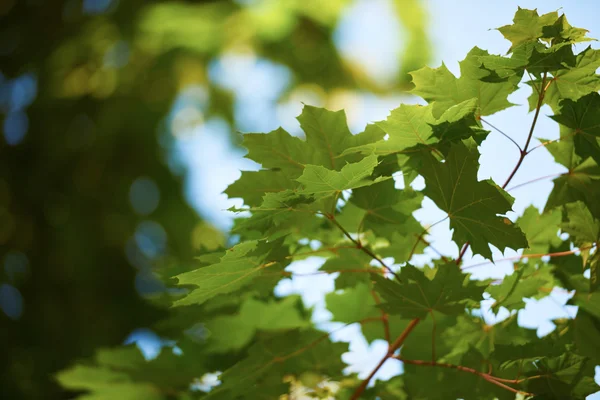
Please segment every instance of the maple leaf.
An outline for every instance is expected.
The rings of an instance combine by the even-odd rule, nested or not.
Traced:
[[[364,158],[360,162],[347,164],[339,171],[331,170],[319,165],[307,165],[301,176],[296,180],[304,185],[302,193],[306,195],[314,195],[317,197],[325,197],[341,193],[342,191],[367,186],[388,178],[380,177],[374,180],[366,179],[372,175],[374,169],[378,164],[376,155],[372,155]]]
[[[600,221],[594,218],[586,205],[582,201],[566,204],[565,208],[567,213],[568,221],[561,225],[562,230],[568,233],[574,238],[573,242],[579,246],[598,242],[600,239]]]
[[[546,264],[536,265],[532,263],[525,264],[516,264],[514,272],[510,275],[504,278],[500,284],[490,286],[485,290],[496,300],[492,307],[493,311],[497,313],[500,307],[504,307],[510,311],[525,308],[524,298],[540,298],[549,294],[541,290],[545,287],[553,287],[553,279],[550,270]]]
[[[545,146],[547,150],[551,153],[556,161],[568,168],[569,172],[554,179],[554,187],[548,198],[545,208],[545,213],[553,208],[581,200],[584,202],[592,214],[596,218],[600,218],[600,205],[596,200],[600,194],[600,168],[596,162],[591,158],[582,159],[576,152],[576,146],[573,137],[562,137],[560,141],[550,143]]]
[[[598,163],[600,163],[600,94],[593,92],[575,101],[569,99],[565,99],[560,102],[560,113],[551,117],[560,124],[565,126],[574,130],[576,150],[580,156],[591,156]],[[577,143],[580,139],[584,143]]]
[[[333,292],[326,294],[326,304],[327,308],[333,315],[333,320],[339,322],[350,323],[372,317],[377,317],[381,315],[379,309],[377,309],[375,301],[371,293],[371,286],[364,283],[361,283],[352,288],[347,288],[341,293]]]
[[[350,202],[356,205],[365,211],[360,224],[365,229],[372,229],[377,235],[388,238],[392,237],[393,233],[399,233],[403,232],[403,228],[408,228],[409,231],[419,230],[420,226],[412,216],[413,212],[420,208],[423,197],[421,193],[409,189],[401,190],[396,189],[393,180],[387,180],[370,186],[361,188],[354,190]]]
[[[578,349],[578,354],[592,358],[597,365],[600,361],[600,319],[590,314],[584,310],[578,310],[577,316],[574,325],[574,337],[575,343]]]
[[[274,193],[297,188],[299,185],[279,170],[260,170],[258,171],[243,171],[241,177],[227,188],[224,193],[230,198],[238,197],[243,199],[246,205],[253,206],[259,206],[263,200],[263,196],[267,193]]]
[[[292,136],[281,128],[265,134],[248,133],[243,135],[243,144],[248,150],[246,157],[260,164],[264,168],[281,170],[285,175],[292,179],[299,177],[307,164],[324,166],[332,170],[341,170],[347,163],[361,160],[354,155],[342,156],[343,151],[348,148],[355,147],[382,139],[385,134],[382,130],[373,125],[368,125],[364,132],[354,135],[348,129],[344,111],[331,111],[324,109],[305,105],[301,114],[298,118],[300,124],[306,135],[306,140]]]
[[[332,343],[326,335],[314,329],[307,329],[266,336],[256,343],[248,350],[247,357],[238,362],[221,375],[222,385],[209,393],[205,398],[210,400],[221,399],[226,400],[264,397],[272,398],[276,395],[289,392],[288,385],[282,386],[284,376],[288,375],[299,376],[305,372],[325,375],[334,379],[342,376],[342,371],[345,366],[341,359],[342,354],[348,351],[348,345],[344,343]]]
[[[543,103],[551,106],[553,110],[559,111],[559,104],[562,99],[567,99],[575,101],[582,97],[600,90],[600,77],[596,74],[596,70],[600,67],[600,51],[588,47],[583,51],[577,55],[573,65],[567,67],[563,66],[553,71],[553,75],[545,92]],[[534,110],[537,106],[539,95],[535,89],[529,98],[530,111]],[[527,82],[530,86],[536,85],[538,91],[542,81],[539,79],[533,81]]]
[[[180,285],[196,285],[194,289],[184,297],[175,302],[173,306],[178,306],[194,304],[201,304],[216,295],[230,293],[250,283],[254,278],[262,273],[264,269],[275,266],[278,262],[272,261],[264,261],[267,254],[253,255],[253,251],[258,249],[258,241],[248,241],[235,246],[228,250],[219,263],[181,274],[176,276]]]
[[[232,316],[220,315],[206,323],[206,328],[208,332],[208,351],[218,353],[227,352],[240,349],[249,343],[257,330],[266,331],[282,331],[309,326],[309,321],[300,315],[298,304],[299,298],[291,296],[284,299],[280,302],[263,302],[250,298],[243,303],[238,313]]]
[[[404,318],[424,318],[429,312],[436,311],[445,314],[461,314],[470,302],[480,300],[484,289],[480,286],[473,282],[465,281],[467,275],[463,274],[455,264],[450,264],[438,267],[432,280],[428,278],[424,272],[407,263],[401,270],[399,277],[402,283],[397,282],[375,275],[371,278],[375,281],[375,289],[386,302],[380,306],[387,312],[400,315]]]
[[[420,163],[414,166],[425,179],[426,187],[422,192],[434,201],[439,208],[448,213],[451,228],[454,229],[453,240],[460,246],[467,242],[471,244],[474,253],[482,255],[489,259],[493,258],[489,245],[493,245],[502,250],[508,247],[514,249],[527,247],[527,241],[525,236],[518,227],[505,218],[497,215],[510,211],[513,201],[512,197],[490,180],[477,181],[478,160],[479,155],[473,143],[467,143],[470,147],[461,142],[451,145],[447,159],[443,162],[438,161],[428,152],[423,152],[418,156],[412,158]]]
[[[437,70],[426,67],[411,73],[415,87],[411,92],[422,97],[429,102],[433,102],[433,117],[440,117],[447,109],[464,101],[476,98],[478,109],[477,116],[490,115],[514,105],[507,100],[508,95],[517,90],[517,85],[510,81],[492,82],[486,82],[482,80],[489,73],[480,69],[482,62],[479,57],[490,55],[488,52],[475,47],[470,51],[465,59],[460,62],[461,78],[456,78],[443,63]]]
[[[380,140],[373,143],[347,149],[344,154],[356,153],[386,155],[405,152],[410,153],[412,148],[419,145],[429,147],[467,138],[473,136],[481,140],[483,135],[489,133],[481,128],[477,119],[476,114],[478,108],[477,99],[473,98],[452,106],[438,118],[433,117],[434,103],[426,106],[418,105],[403,105],[393,110],[386,120],[376,124],[390,137],[386,140]]]
[[[524,9],[519,7],[513,19],[513,24],[503,26],[498,29],[507,40],[511,41],[512,45],[511,49],[509,49],[509,53],[517,46],[525,43],[538,41],[538,39],[547,38],[553,33],[547,30],[555,25],[559,17],[557,12],[552,12],[539,16],[536,10],[532,10]]]
[[[567,398],[577,400],[583,400],[589,395],[597,391],[599,387],[591,376],[594,366],[589,358],[580,356],[572,353],[566,353],[556,357],[551,358],[547,357],[542,358],[536,362],[534,371],[527,372],[525,376],[541,376],[541,379],[527,379],[526,390],[535,393],[541,397],[556,399],[562,399]]]
[[[531,205],[524,212],[522,216],[517,219],[516,223],[525,234],[529,245],[529,247],[523,251],[523,254],[543,254],[548,252],[550,246],[560,246],[561,240],[558,236],[558,232],[562,217],[561,213],[559,209],[555,209],[545,213],[541,214],[535,206]]]
[[[337,249],[335,257],[329,257],[319,270],[331,273],[339,272],[341,274],[336,278],[335,285],[336,289],[342,289],[355,286],[360,283],[365,284],[369,282],[368,270],[376,271],[375,267],[371,266],[372,258],[356,248],[351,248],[347,249]]]

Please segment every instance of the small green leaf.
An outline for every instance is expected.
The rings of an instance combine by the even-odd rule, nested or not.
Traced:
[[[326,197],[341,193],[342,191],[371,185],[387,178],[378,178],[374,180],[367,179],[373,172],[373,170],[378,164],[376,155],[371,155],[356,163],[347,164],[339,171],[331,170],[318,165],[307,165],[303,173],[297,180],[304,185],[303,194],[308,195],[314,195],[318,197]]]
[[[429,102],[433,102],[433,116],[438,118],[449,108],[466,100],[476,98],[478,109],[477,116],[490,115],[514,105],[507,100],[509,95],[517,89],[516,85],[511,81],[493,82],[487,82],[480,80],[489,73],[478,69],[482,64],[480,57],[487,56],[488,52],[475,47],[470,51],[465,59],[460,63],[461,71],[461,78],[456,78],[443,63],[437,70],[426,67],[411,73],[416,88],[411,92],[422,97]]]
[[[521,9],[520,6],[514,17],[512,25],[506,25],[498,29],[507,40],[511,41],[512,45],[510,52],[518,45],[529,42],[535,42],[539,39],[544,38],[544,28],[553,26],[558,18],[558,12],[552,12],[539,16],[536,10]]]

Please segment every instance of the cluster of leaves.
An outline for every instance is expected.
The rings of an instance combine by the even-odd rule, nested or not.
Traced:
[[[413,72],[414,93],[423,97],[428,105],[400,105],[386,120],[369,126],[357,136],[348,130],[344,113],[305,106],[299,120],[306,138],[295,138],[283,130],[243,136],[248,158],[263,165],[260,171],[246,172],[225,193],[244,199],[247,217],[238,218],[234,230],[241,240],[228,250],[201,256],[199,268],[176,276],[178,285],[187,291],[172,303],[183,318],[204,315],[202,334],[189,333],[182,343],[184,355],[192,354],[192,365],[174,366],[178,358],[166,353],[162,369],[176,368],[181,385],[157,373],[154,361],[141,366],[127,358],[99,354],[95,364],[81,364],[59,374],[62,385],[107,396],[117,383],[130,389],[142,385],[148,398],[204,398],[209,399],[280,398],[299,385],[316,397],[331,395],[340,399],[515,399],[582,399],[599,389],[594,380],[594,366],[600,363],[600,295],[598,291],[600,223],[600,102],[599,51],[588,48],[575,55],[572,44],[588,40],[583,29],[575,28],[555,12],[539,16],[536,11],[519,9],[512,24],[498,29],[512,44],[507,56],[492,55],[475,47],[460,64],[461,76],[457,79],[445,66]],[[326,259],[318,273],[336,275],[335,290],[325,297],[334,322],[360,325],[366,341],[386,340],[389,351],[365,380],[345,373],[341,355],[349,349],[313,327],[310,313],[296,297],[278,298],[272,293],[276,283],[292,275],[285,267],[311,255]],[[484,117],[512,106],[507,98],[524,79],[533,89],[531,104],[532,122],[517,164],[501,186],[490,180],[477,180],[479,145],[492,133],[483,128]],[[550,105],[561,132],[560,139],[541,143],[569,171],[556,178],[544,211],[529,207],[514,224],[506,216],[515,200],[505,190],[528,153],[542,105]],[[426,196],[448,215],[454,241],[461,250],[455,260],[443,256],[420,269],[412,265],[413,256],[427,248],[426,229],[412,216]],[[517,324],[516,312],[525,306],[524,299],[546,297],[553,289],[572,292],[570,303],[579,306],[576,318],[555,321],[557,329],[543,338]],[[465,272],[462,260],[467,248],[492,261],[492,248],[524,250],[512,274],[499,281],[475,281]],[[189,390],[189,381],[211,371],[207,357],[223,368],[220,385],[209,392]],[[503,322],[488,326],[477,314],[483,297],[494,298],[493,309],[506,308],[512,315]],[[404,362],[403,374],[368,387],[379,368],[391,358]],[[418,174],[426,181],[423,191],[412,190],[410,184]],[[335,382],[335,387],[324,390],[323,382]],[[403,185],[393,177],[403,176]]]
[[[237,0],[121,1],[54,0],[1,2],[0,11],[0,199],[0,339],[0,398],[69,398],[73,395],[54,380],[53,374],[102,347],[120,345],[131,332],[140,327],[150,327],[163,336],[178,337],[187,326],[165,321],[171,298],[157,304],[147,300],[170,292],[155,276],[189,269],[189,261],[197,251],[213,251],[225,245],[225,234],[200,217],[184,196],[182,166],[166,160],[176,137],[199,125],[199,114],[208,127],[217,120],[229,133],[243,128],[244,106],[237,85],[215,74],[214,67],[231,56],[251,58],[285,73],[289,80],[276,96],[278,104],[310,87],[321,99],[334,92],[405,90],[410,84],[408,72],[428,62],[431,49],[426,32],[426,11],[422,0],[395,0],[394,15],[406,29],[405,53],[396,48],[404,63],[393,82],[377,82],[354,61],[346,59],[333,42],[335,29],[353,2],[348,0],[241,1]],[[200,113],[185,113],[190,107]]]

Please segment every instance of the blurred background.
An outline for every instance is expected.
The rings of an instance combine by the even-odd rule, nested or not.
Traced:
[[[494,28],[510,23],[518,5],[545,13],[562,7],[572,25],[590,29],[590,37],[600,37],[595,19],[600,11],[599,2],[511,1],[500,2],[425,0],[259,0],[184,1],[112,0],[0,0],[0,323],[0,398],[72,398],[75,394],[60,388],[51,375],[76,361],[93,355],[97,349],[137,340],[151,359],[165,342],[159,338],[176,339],[191,316],[166,312],[173,289],[164,283],[171,276],[190,268],[193,257],[227,245],[234,215],[223,210],[242,203],[220,193],[239,176],[239,169],[256,169],[256,165],[244,159],[240,132],[266,132],[282,126],[292,134],[303,135],[296,120],[304,103],[333,109],[345,108],[352,132],[362,131],[367,122],[385,119],[389,111],[403,102],[414,103],[408,72],[426,65],[437,67],[442,61],[458,75],[458,63],[475,44],[494,53],[505,53],[509,46]],[[480,178],[504,179],[519,154],[500,136],[483,143]],[[532,301],[524,311],[523,324],[540,329],[540,335],[554,328],[550,319],[565,316],[565,294],[558,293],[545,303]],[[317,322],[326,323],[328,316],[322,305],[322,292],[333,289],[330,281],[286,281],[277,288],[280,294],[299,293],[314,310]],[[529,123],[526,88],[510,97],[514,103],[524,104],[489,120],[523,143]],[[368,347],[351,331],[338,339],[352,341],[355,354],[346,359],[360,374],[385,352],[384,344]],[[515,191],[515,219],[531,203],[541,208],[553,184],[548,180]],[[543,150],[529,157],[514,183],[561,171]],[[445,255],[457,256],[446,224],[437,225],[430,238]],[[434,223],[444,215],[427,200],[418,216],[423,223]],[[511,264],[473,270],[477,277],[501,277],[511,271]],[[558,128],[547,119],[538,124],[539,137],[558,138]],[[227,360],[208,360],[203,365],[207,372],[218,370]],[[393,365],[381,375],[398,373],[398,365]],[[479,261],[467,255],[466,264]]]

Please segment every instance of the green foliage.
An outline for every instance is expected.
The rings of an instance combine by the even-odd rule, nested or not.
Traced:
[[[591,70],[590,49],[574,55],[572,43],[586,40],[585,30],[571,27],[563,16],[519,9],[512,24],[499,29],[512,44],[507,56],[492,55],[475,47],[461,64],[461,78],[454,77],[444,66],[437,69],[426,67],[413,73],[414,92],[430,103],[426,106],[400,106],[384,121],[367,127],[365,132],[353,136],[347,128],[345,114],[306,106],[299,118],[306,139],[296,138],[281,129],[265,134],[246,134],[247,157],[261,164],[263,170],[243,174],[226,192],[242,198],[246,205],[234,228],[240,241],[226,251],[203,257],[198,267],[175,276],[178,291],[171,311],[201,325],[201,334],[184,333],[181,360],[183,381],[147,377],[174,361],[171,353],[142,365],[113,355],[75,366],[57,376],[66,387],[88,390],[96,398],[108,398],[117,384],[148,398],[204,398],[208,399],[293,398],[300,391],[343,399],[523,399],[582,399],[599,389],[594,382],[594,367],[599,361],[600,294],[598,290],[598,267],[600,176],[597,151],[600,103]],[[342,354],[349,348],[315,327],[310,313],[296,296],[280,299],[273,292],[279,282],[297,273],[286,269],[289,264],[313,256],[325,260],[317,274],[337,274],[336,290],[326,295],[326,305],[334,321],[348,325],[359,324],[366,341],[385,340],[389,350],[367,380],[345,374]],[[490,180],[478,180],[480,143],[493,133],[483,130],[480,118],[512,106],[506,97],[517,89],[524,75],[537,94],[531,125],[517,164],[507,166],[509,177],[501,186]],[[505,190],[528,153],[540,109],[547,102],[555,111],[553,118],[561,127],[561,138],[544,145],[557,161],[569,170],[557,178],[543,213],[530,206],[515,224],[507,218],[514,200]],[[555,290],[573,291],[570,304],[580,306],[576,317],[555,321],[557,329],[542,338],[517,324],[517,312],[525,306],[526,299],[540,299]],[[447,214],[459,254],[452,258],[443,256],[417,268],[414,256],[428,246],[427,233],[413,216],[426,196]],[[464,271],[463,258],[468,247],[493,262],[492,247],[522,251],[511,274],[497,281],[477,281]],[[403,374],[367,387],[379,367],[393,358],[404,362]],[[510,317],[490,326],[481,317],[483,298],[493,298],[492,310],[507,309]],[[209,391],[189,389],[192,378],[220,370],[221,384]],[[422,175],[426,184],[423,190],[395,187],[399,172]],[[576,83],[552,89],[567,68]],[[187,375],[188,361],[197,364],[196,375]],[[569,233],[568,239],[561,239],[558,233]]]
[[[160,336],[178,337],[192,324],[214,317],[195,310],[169,310],[175,290],[164,285],[169,279],[199,266],[190,262],[196,253],[225,250],[226,234],[198,215],[184,194],[185,169],[174,150],[174,142],[200,125],[222,127],[235,146],[241,113],[236,90],[210,71],[231,56],[252,58],[283,71],[289,78],[273,103],[287,102],[308,91],[325,102],[336,92],[404,92],[411,88],[409,72],[431,60],[425,4],[423,0],[393,1],[393,16],[404,27],[402,49],[396,49],[403,66],[385,83],[367,73],[359,63],[349,59],[334,45],[334,31],[353,2],[348,0],[237,1],[53,0],[49,1],[7,1],[0,6],[0,41],[3,45],[0,84],[0,267],[1,307],[22,301],[22,310],[9,315],[0,308],[0,399],[73,398],[84,387],[60,386],[52,375],[105,346],[119,346],[135,328],[150,327]],[[298,187],[286,174],[244,173],[251,177],[227,192],[232,196],[244,197],[249,205],[261,205],[263,193]],[[175,389],[134,394],[136,390],[110,384],[105,398],[138,398],[173,396]],[[148,243],[143,227],[160,243],[148,253]],[[132,200],[157,206],[140,210],[132,205]],[[3,265],[15,259],[18,275]],[[143,181],[142,190],[134,194],[132,183]],[[240,304],[241,300],[230,298],[229,308]],[[260,280],[271,285],[273,276]],[[14,295],[6,299],[5,287]],[[321,160],[308,160],[320,166]]]

